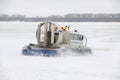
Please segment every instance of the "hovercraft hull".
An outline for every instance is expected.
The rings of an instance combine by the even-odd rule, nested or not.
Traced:
[[[59,52],[59,50],[58,49],[54,49],[40,48],[33,48],[29,46],[27,46],[22,50],[22,54],[25,55],[35,55],[48,56],[48,57],[51,56],[57,56]]]
[[[65,53],[69,50],[72,52],[82,55],[85,55],[85,53],[90,54],[91,54],[92,49],[91,51],[91,49],[86,47],[76,48],[67,48],[63,49],[57,48],[59,49],[44,48],[37,48],[29,46],[28,46],[24,47],[24,49],[22,50],[22,54],[25,55],[37,55],[49,57],[52,56],[59,56],[64,53]]]

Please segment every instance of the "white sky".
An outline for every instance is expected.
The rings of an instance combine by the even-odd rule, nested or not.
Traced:
[[[0,0],[0,14],[4,13],[7,14],[22,14],[28,16],[42,16],[59,15],[64,15],[70,13],[120,13],[120,0]]]

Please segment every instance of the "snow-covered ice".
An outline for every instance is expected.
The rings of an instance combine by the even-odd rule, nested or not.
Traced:
[[[90,55],[81,56],[75,55],[71,55],[56,57],[51,57],[31,56],[24,56],[20,53],[24,45],[26,45],[30,43],[36,43],[35,37],[35,33],[36,27],[39,23],[19,22],[0,22],[0,80],[120,80],[120,23],[69,23],[60,23],[58,24],[65,25],[70,25],[71,29],[69,30],[77,29],[83,34],[87,36],[88,38],[88,47],[92,48],[94,54]]]

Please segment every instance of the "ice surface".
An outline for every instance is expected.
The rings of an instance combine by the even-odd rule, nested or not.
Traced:
[[[58,24],[65,25],[71,25],[70,30],[76,29],[80,31],[80,32],[88,37],[88,47],[92,48],[94,54],[90,55],[80,56],[74,55],[74,57],[70,51],[69,52],[70,55],[57,57],[51,57],[31,56],[24,56],[20,53],[24,45],[26,45],[30,43],[36,43],[35,33],[36,27],[38,23],[32,23],[26,22],[28,23],[22,22],[0,22],[0,80],[120,80],[120,29],[120,23],[60,23]]]

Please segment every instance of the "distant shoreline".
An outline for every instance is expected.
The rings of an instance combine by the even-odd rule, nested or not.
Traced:
[[[0,21],[0,23],[36,23],[47,22],[45,21],[34,22],[30,22],[18,21]],[[120,22],[59,22],[51,21],[47,21],[49,22],[62,23],[120,23]]]
[[[10,15],[4,14],[0,14],[0,21],[3,22],[1,21],[5,22],[3,21],[7,22],[11,22],[12,20],[12,22],[16,21],[25,22],[43,22],[47,21],[58,22],[120,22],[120,14],[67,14],[63,16],[52,15],[47,17],[38,17],[40,16],[32,17],[27,17],[23,15],[18,14]]]

